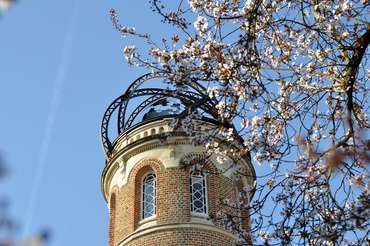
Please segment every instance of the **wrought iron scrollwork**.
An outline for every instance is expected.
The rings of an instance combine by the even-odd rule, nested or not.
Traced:
[[[114,100],[108,107],[104,114],[101,126],[101,140],[106,156],[109,156],[113,148],[108,132],[111,119],[113,114],[116,112],[118,117],[117,120],[117,126],[118,136],[124,131],[133,126],[133,124],[138,115],[145,109],[162,100],[168,98],[174,98],[178,100],[187,108],[197,105],[197,107],[211,116],[217,119],[217,113],[215,109],[216,102],[209,98],[204,87],[195,81],[190,81],[186,85],[189,90],[174,90],[159,88],[141,88],[147,81],[160,78],[165,79],[169,79],[167,73],[150,73],[142,76],[135,80],[128,88],[125,93]],[[130,114],[127,113],[127,109],[129,101],[138,97],[145,97],[144,101],[137,105],[135,107]]]

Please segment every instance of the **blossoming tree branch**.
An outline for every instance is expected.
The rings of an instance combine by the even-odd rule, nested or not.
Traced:
[[[190,109],[175,125],[182,128],[193,136],[194,142],[206,144],[209,154],[218,153],[221,157],[228,155],[240,156],[250,154],[257,167],[257,181],[255,187],[244,187],[245,192],[253,189],[254,195],[251,200],[242,192],[239,201],[222,201],[228,206],[237,206],[248,211],[251,217],[252,241],[256,245],[364,245],[370,242],[370,175],[369,171],[370,149],[368,112],[369,108],[367,83],[370,78],[369,50],[370,36],[370,0],[314,0],[310,1],[266,0],[211,0],[167,1],[151,0],[150,5],[165,24],[176,30],[176,34],[154,41],[149,33],[121,25],[116,10],[111,10],[111,18],[116,29],[128,38],[133,37],[141,39],[148,49],[137,49],[137,43],[129,43],[122,51],[128,64],[146,68],[150,71],[167,73],[169,78],[179,91],[186,90],[189,81],[196,81],[207,88],[208,98],[217,102],[218,128],[208,132],[194,132],[194,118],[199,117],[197,110]],[[240,230],[240,220],[247,219],[240,216],[230,215],[225,211],[220,211],[212,217],[226,221],[239,235],[241,245],[248,243],[248,233]],[[241,151],[233,148],[233,143],[240,135],[244,143]],[[235,179],[243,175],[243,167],[235,168]],[[225,136],[222,144],[217,139],[215,135]]]

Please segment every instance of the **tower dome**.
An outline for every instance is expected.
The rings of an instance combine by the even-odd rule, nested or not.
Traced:
[[[180,89],[172,89],[164,73],[146,74],[133,82],[124,94],[119,97],[108,107],[103,118],[101,129],[102,144],[106,155],[106,163],[101,177],[102,191],[110,209],[109,246],[164,245],[218,245],[222,246],[237,245],[238,238],[226,219],[222,219],[222,211],[242,218],[238,224],[238,230],[248,234],[249,228],[249,214],[238,206],[239,193],[242,187],[248,186],[253,187],[255,179],[255,173],[248,156],[221,156],[224,160],[221,165],[218,161],[220,153],[207,153],[206,148],[194,141],[194,136],[189,136],[189,132],[200,136],[204,133],[218,129],[219,124],[215,110],[216,102],[208,98],[205,89],[198,83],[192,82]],[[235,168],[241,168],[246,175],[240,179],[234,179]],[[116,118],[118,132],[112,136],[110,132],[114,127],[110,123]],[[232,147],[236,149],[243,147],[240,140],[236,139]],[[188,113],[196,114],[197,118],[187,122]],[[236,206],[224,203],[225,199],[235,201]],[[222,136],[214,135],[215,139],[219,139],[222,146]]]

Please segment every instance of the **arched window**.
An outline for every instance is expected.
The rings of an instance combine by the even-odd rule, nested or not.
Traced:
[[[207,193],[206,180],[205,175],[198,171],[192,171],[190,174],[190,182],[191,204],[191,210],[193,213],[206,214],[208,213],[207,208]]]
[[[156,177],[154,173],[148,173],[144,178],[142,184],[142,202],[141,200],[142,208],[141,219],[145,219],[154,216],[156,213]]]

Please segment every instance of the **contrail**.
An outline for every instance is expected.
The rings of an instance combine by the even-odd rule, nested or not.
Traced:
[[[63,41],[61,59],[57,69],[56,77],[55,77],[51,100],[47,119],[39,152],[38,152],[34,178],[31,188],[30,196],[25,219],[24,227],[22,231],[22,237],[23,241],[29,233],[30,227],[32,223],[34,209],[36,204],[40,186],[45,170],[46,162],[49,150],[50,143],[52,136],[59,104],[60,106],[62,92],[68,70],[68,66],[73,45],[73,36],[75,28],[75,24],[78,16],[78,0],[73,1],[73,11],[69,19],[65,37]]]

